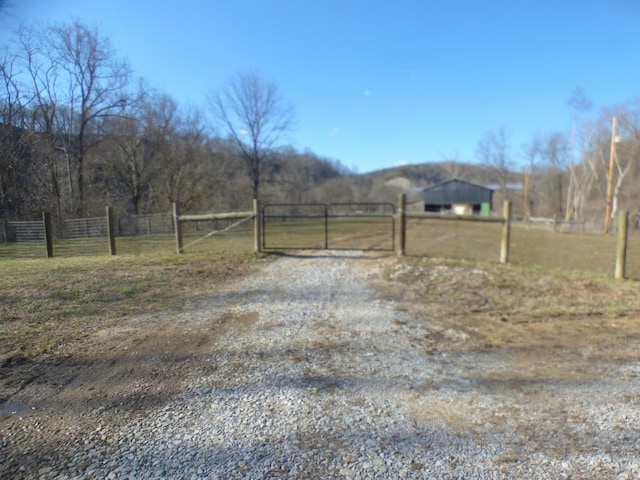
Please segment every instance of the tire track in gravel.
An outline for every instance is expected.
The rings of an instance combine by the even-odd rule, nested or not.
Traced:
[[[458,469],[477,478],[492,478],[483,475],[478,456],[486,457],[486,451],[471,438],[461,438],[436,426],[419,424],[402,404],[416,385],[447,374],[448,366],[433,362],[410,342],[411,322],[387,300],[378,300],[370,282],[378,277],[379,259],[356,253],[345,259],[342,254],[313,257],[284,257],[266,267],[261,273],[215,294],[201,303],[235,318],[258,315],[255,325],[236,333],[231,331],[217,343],[209,360],[215,370],[208,376],[192,379],[188,392],[141,424],[125,428],[118,436],[145,439],[135,446],[135,455],[123,452],[131,465],[125,468],[139,478],[174,476],[213,478],[419,478],[432,474],[453,473]],[[452,463],[452,454],[460,458]]]

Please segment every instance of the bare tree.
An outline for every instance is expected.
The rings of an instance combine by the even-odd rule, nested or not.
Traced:
[[[181,112],[176,101],[168,95],[162,95],[154,100],[151,110],[147,114],[148,118],[145,127],[145,138],[148,143],[149,151],[158,173],[152,185],[157,193],[162,196],[158,200],[158,204],[169,202],[168,206],[175,202],[180,204],[181,208],[188,209],[193,207],[202,193],[200,185],[205,177],[203,170],[206,164],[206,144],[207,138],[204,132],[204,123],[198,111],[185,114]]]
[[[513,163],[509,151],[509,134],[505,127],[501,127],[495,131],[487,131],[481,139],[478,144],[476,153],[482,164],[492,169],[496,176],[500,185],[503,198],[507,198],[507,188],[508,176]]]
[[[640,171],[640,99],[617,107],[612,110],[604,110],[601,120],[603,124],[613,117],[618,118],[618,126],[615,140],[616,144],[614,152],[615,171],[613,181],[614,189],[613,189],[611,214],[613,219],[621,204],[626,208],[637,208],[637,200],[638,190],[636,186]],[[601,150],[610,154],[610,143],[604,135]],[[606,155],[600,155],[603,167],[607,166]],[[630,179],[635,180],[634,185],[630,185]],[[606,129],[602,133],[608,133]],[[608,168],[603,169],[608,172]]]
[[[543,149],[543,161],[548,165],[549,171],[553,179],[551,183],[552,187],[551,190],[556,192],[557,198],[557,204],[556,211],[558,216],[561,217],[565,214],[564,202],[566,189],[564,187],[566,174],[568,166],[568,146],[565,135],[559,132],[550,132],[544,140]]]
[[[586,153],[587,147],[590,142],[591,131],[590,122],[586,121],[584,116],[593,106],[592,102],[580,88],[574,90],[567,104],[572,110],[572,125],[569,143],[568,167],[569,175],[569,184],[567,190],[566,209],[565,220],[568,221],[573,217],[579,220],[583,220],[583,211],[595,178],[592,170],[587,164],[589,158]]]
[[[62,144],[59,134],[63,129],[64,117],[60,111],[56,86],[57,75],[55,62],[47,56],[44,47],[48,43],[32,29],[22,27],[19,32],[19,53],[22,63],[30,97],[30,122],[28,127],[33,134],[33,148],[37,161],[37,172],[35,176],[38,183],[39,190],[46,193],[53,203],[54,210],[59,218],[63,211],[63,184],[66,174],[66,178],[68,207],[73,211],[73,185],[71,176],[70,159]],[[61,155],[65,162],[60,162]],[[66,172],[61,163],[66,165]]]
[[[0,60],[0,203],[0,215],[15,214],[24,214],[28,188],[27,181],[29,150],[29,141],[26,128],[28,124],[28,105],[31,99],[23,93],[19,82],[17,70],[18,60],[16,56],[8,56]]]
[[[209,105],[213,116],[222,125],[230,139],[237,147],[240,158],[244,161],[252,186],[253,197],[258,198],[260,185],[269,172],[271,156],[285,134],[290,131],[294,123],[292,107],[283,100],[276,85],[262,79],[256,72],[240,73],[233,77],[216,93],[209,96]]]
[[[145,133],[147,127],[152,120],[149,116],[153,114],[148,107],[128,110],[126,117],[113,118],[108,121],[108,141],[104,143],[101,155],[101,166],[106,178],[110,178],[113,183],[125,191],[135,215],[141,213],[141,206],[144,199],[149,190],[150,183],[155,177],[158,171],[158,163],[154,157],[152,147]]]
[[[77,21],[71,23],[50,27],[47,33],[50,51],[50,58],[56,63],[58,79],[56,88],[64,89],[65,99],[68,116],[67,122],[68,132],[65,148],[68,154],[75,151],[77,191],[77,204],[78,214],[84,211],[85,182],[85,169],[89,151],[104,138],[98,134],[99,122],[108,117],[121,115],[124,108],[132,101],[127,91],[131,76],[131,70],[127,63],[118,60],[108,38],[102,36],[96,28],[91,28]]]

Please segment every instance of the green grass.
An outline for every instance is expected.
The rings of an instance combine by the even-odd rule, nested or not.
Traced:
[[[466,222],[455,220],[421,219],[408,219],[407,224],[407,236],[406,253],[410,255],[482,261],[499,261],[502,233],[502,224],[471,222]]]
[[[134,255],[125,253],[113,257],[103,256],[70,257],[27,259],[0,259],[0,353],[5,354],[16,349],[36,354],[60,343],[89,335],[98,328],[121,321],[132,315],[151,314],[179,307],[191,296],[210,291],[214,286],[249,271],[257,256],[250,251],[251,237],[235,237],[223,239],[206,239],[181,255],[175,254],[175,246],[159,252],[149,248],[142,240],[138,246],[135,239],[128,239],[122,244],[142,253]]]
[[[324,217],[310,220],[301,220],[282,222],[268,222],[264,230],[264,244],[267,249],[321,249],[327,247],[331,249],[358,249],[393,250],[393,219],[389,217],[369,217],[333,218],[329,217],[326,230]]]
[[[528,228],[522,225],[514,224],[511,229],[510,264],[541,272],[556,271],[571,271],[609,276],[614,273],[617,240],[614,235],[567,233],[556,233],[540,228]],[[499,261],[502,232],[502,224],[425,219],[417,220],[413,219],[408,222],[407,233],[407,255],[422,256],[495,262]],[[627,278],[640,281],[640,236],[629,235],[627,262]]]

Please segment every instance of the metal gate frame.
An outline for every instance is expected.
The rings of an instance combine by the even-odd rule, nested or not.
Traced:
[[[326,203],[275,203],[263,205],[261,211],[261,231],[262,229],[261,241],[263,250],[311,250],[315,249],[328,250],[345,250],[394,251],[396,234],[395,230],[396,212],[396,205],[386,202],[358,202],[336,203],[324,202]],[[322,215],[304,215],[297,214],[295,218],[310,219],[324,219],[324,247],[311,247],[267,246],[267,218],[273,218],[282,217],[282,215],[268,215],[267,210],[276,207],[286,208],[301,207],[320,207],[323,211]],[[334,218],[391,218],[391,248],[339,248],[329,246],[329,219]],[[353,207],[356,214],[331,214],[329,210],[333,207],[344,207],[348,208]],[[382,207],[384,213],[359,213],[358,207],[364,208],[369,207]],[[391,213],[385,213],[386,209]]]

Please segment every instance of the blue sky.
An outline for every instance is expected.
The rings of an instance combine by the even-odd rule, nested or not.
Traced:
[[[572,115],[566,103],[575,88],[581,88],[598,108],[640,98],[640,0],[569,0],[451,1],[439,0],[383,1],[313,0],[183,0],[176,2],[137,0],[0,0],[11,17],[0,17],[0,42],[7,43],[9,33],[18,23],[33,24],[59,23],[74,18],[98,27],[110,39],[117,50],[149,84],[169,93],[182,104],[206,108],[206,96],[237,71],[252,70],[278,85],[284,98],[295,106],[297,126],[287,140],[299,150],[309,149],[321,156],[335,159],[360,172],[453,158],[475,163],[477,143],[485,132],[504,126],[510,133],[511,153],[516,159],[533,133],[569,129]]]

